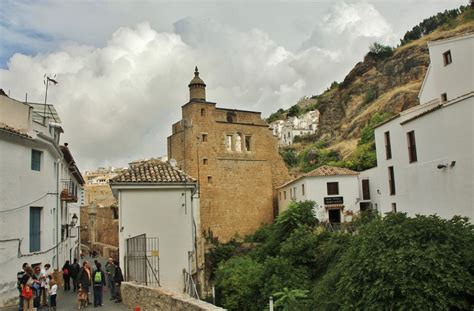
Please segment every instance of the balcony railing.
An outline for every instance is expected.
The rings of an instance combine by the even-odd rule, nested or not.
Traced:
[[[61,192],[60,196],[62,201],[71,202],[77,202],[78,200],[78,191],[76,183],[72,180],[62,180],[61,183]]]

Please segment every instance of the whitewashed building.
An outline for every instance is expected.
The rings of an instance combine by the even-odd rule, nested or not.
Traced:
[[[344,168],[328,166],[322,166],[277,188],[278,192],[279,211],[280,213],[286,210],[291,201],[300,201],[311,200],[316,202],[315,213],[317,218],[321,221],[334,223],[349,222],[356,213],[369,207],[370,197],[368,185],[360,180],[357,172]]]
[[[53,106],[49,105],[40,109],[38,105],[20,102],[10,98],[0,90],[0,175],[0,307],[15,304],[18,297],[16,285],[16,275],[24,262],[31,264],[51,264],[54,269],[61,267],[65,260],[71,259],[77,254],[78,240],[79,209],[83,180],[67,146],[60,146],[59,142],[62,131],[59,118]]]
[[[419,94],[420,105],[402,112],[375,129],[375,137],[378,167],[362,174],[372,181],[372,198],[374,205],[383,213],[393,211],[405,212],[412,217],[416,214],[436,214],[444,218],[451,218],[454,214],[474,218],[474,67],[473,59],[474,51],[474,33],[429,43],[430,64]]]
[[[120,263],[126,279],[154,285],[159,285],[176,292],[181,293],[186,289],[185,277],[196,273],[196,236],[199,223],[199,202],[196,194],[197,188],[196,181],[168,163],[153,159],[146,161],[142,161],[133,165],[118,176],[110,180],[110,185],[119,205],[119,249]],[[137,258],[137,255],[148,255],[149,265]]]
[[[318,110],[313,110],[315,111],[310,111],[298,117],[289,117],[286,121],[282,120],[276,120],[270,124],[270,128],[272,129],[273,135],[278,137],[280,146],[287,146],[293,144],[293,141],[296,136],[302,136],[316,133],[318,127],[320,114]]]

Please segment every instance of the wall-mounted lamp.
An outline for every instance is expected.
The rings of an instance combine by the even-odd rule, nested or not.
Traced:
[[[450,164],[450,166],[451,168],[455,166],[456,162],[457,161],[452,161]]]
[[[74,213],[71,220],[71,226],[74,227],[75,227],[78,221],[78,216]]]
[[[443,169],[447,168],[448,165],[446,164],[438,164],[437,167],[439,169]]]

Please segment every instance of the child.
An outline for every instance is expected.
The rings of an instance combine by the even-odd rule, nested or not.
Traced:
[[[48,310],[55,311],[56,311],[56,302],[58,285],[56,283],[54,279],[51,279],[50,282],[49,298],[50,302],[50,309]]]
[[[79,287],[78,290],[78,297],[77,295],[78,303],[78,309],[83,309],[87,307],[87,293],[81,288],[83,287]]]

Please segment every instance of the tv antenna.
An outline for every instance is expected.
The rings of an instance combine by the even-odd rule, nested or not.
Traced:
[[[58,82],[56,78],[56,74],[52,74],[50,73],[48,74],[44,74],[44,79],[43,81],[46,89],[45,90],[44,112],[43,116],[44,124],[46,121],[46,109],[47,103],[48,87],[50,83],[53,83],[54,85],[58,84]]]

